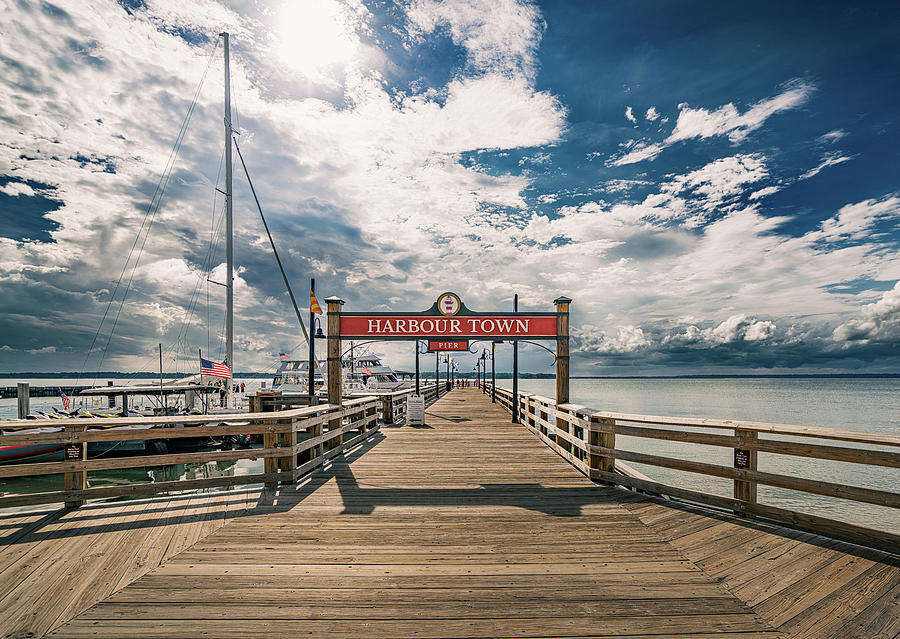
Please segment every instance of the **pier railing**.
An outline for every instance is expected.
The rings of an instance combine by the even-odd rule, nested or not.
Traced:
[[[64,449],[64,461],[6,463],[0,466],[0,479],[63,474],[63,489],[0,497],[0,508],[63,502],[68,507],[78,507],[87,500],[162,493],[239,485],[292,483],[342,452],[368,439],[384,424],[396,423],[405,412],[406,399],[414,390],[405,390],[376,396],[371,395],[346,399],[342,405],[325,404],[264,412],[162,417],[78,418],[51,420],[11,420],[1,423],[6,434],[0,435],[0,446],[58,446]],[[88,472],[236,460],[263,459],[263,472],[234,476],[141,483],[117,486],[88,487]],[[235,435],[262,436],[262,447],[115,457],[87,457],[88,442],[112,442],[142,440],[171,442],[185,438],[222,437]],[[62,428],[54,432],[29,432],[15,433],[15,429],[38,429],[43,427]],[[438,397],[434,384],[422,392],[433,401]]]
[[[900,493],[848,485],[757,470],[758,454],[769,453],[895,469],[900,467],[900,452],[888,448],[900,448],[900,436],[887,434],[792,425],[728,420],[640,415],[600,411],[572,404],[557,405],[552,399],[521,392],[515,400],[510,390],[496,387],[496,401],[512,412],[513,401],[518,401],[520,422],[573,466],[593,480],[730,510],[742,516],[764,519],[894,552],[900,547],[900,534],[759,503],[756,486],[763,485],[896,509],[900,507]],[[616,435],[728,448],[733,450],[734,465],[728,466],[620,449],[616,445]],[[726,497],[657,482],[629,467],[625,462],[632,462],[733,480],[733,497]],[[800,438],[804,441],[787,441],[765,437],[770,435]],[[834,446],[830,442],[843,442],[862,447]],[[484,388],[491,391],[490,382]]]
[[[406,418],[407,399],[415,393],[415,389],[411,388],[378,395],[379,400],[378,415],[379,421],[386,425],[402,423]],[[420,386],[420,392],[428,406],[449,390],[442,384],[440,389],[436,383]],[[352,398],[365,396],[365,391],[350,394]]]

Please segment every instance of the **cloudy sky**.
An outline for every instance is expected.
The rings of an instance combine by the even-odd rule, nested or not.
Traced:
[[[224,280],[222,173],[222,31],[231,32],[234,120],[256,189],[302,304],[308,278],[315,277],[320,298],[339,294],[349,310],[423,310],[448,289],[477,311],[507,310],[518,292],[521,310],[550,310],[557,295],[572,297],[573,372],[600,375],[858,372],[900,372],[900,132],[896,102],[900,95],[899,4],[886,2],[752,3],[737,10],[727,3],[648,0],[533,3],[523,0],[318,0],[281,2],[192,0],[0,0],[0,371],[154,370],[157,342],[166,348],[167,368],[198,350],[221,357],[224,295],[215,282]],[[303,353],[295,320],[243,175],[235,174],[236,366],[239,371],[271,369],[280,351]],[[411,343],[376,347],[396,367],[412,366]],[[553,359],[535,348],[524,348],[522,369],[548,372]]]

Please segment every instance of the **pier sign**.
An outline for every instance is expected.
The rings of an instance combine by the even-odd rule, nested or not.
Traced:
[[[443,341],[439,340],[428,340],[428,351],[431,352],[454,351],[468,351],[469,345],[468,340],[447,340]]]
[[[431,342],[438,341],[451,343],[480,338],[512,340],[521,339],[555,339],[557,335],[557,313],[479,313],[470,311],[457,295],[448,292],[441,295],[429,311],[417,313],[362,313],[340,312],[340,339],[403,339],[430,338],[428,347],[432,350],[467,350],[467,344],[462,348],[432,348]]]

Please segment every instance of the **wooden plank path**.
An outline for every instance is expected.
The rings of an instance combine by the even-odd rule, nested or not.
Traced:
[[[900,567],[895,556],[591,483],[475,389],[454,391],[427,410],[427,428],[392,427],[301,483],[265,491],[185,495],[89,507],[61,516],[45,513],[0,519],[7,535],[0,559],[0,629],[7,636],[35,636],[50,630],[58,637],[244,637],[248,636],[421,637],[895,637],[900,633]]]
[[[261,489],[225,492],[181,494],[161,498],[91,504],[76,510],[40,510],[0,516],[0,637],[40,636],[158,566],[167,559],[183,551],[239,513],[256,507]]]

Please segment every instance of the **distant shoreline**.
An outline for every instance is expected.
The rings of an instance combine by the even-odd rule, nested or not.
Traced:
[[[595,376],[573,375],[570,379],[623,379],[627,380],[676,379],[900,379],[900,373],[843,373],[839,374],[706,374],[684,375],[647,375]],[[47,378],[78,378],[87,379],[107,377],[119,378],[158,379],[159,373],[143,372],[136,373],[111,371],[81,373],[73,372],[30,372],[0,373],[0,378],[5,379],[28,378],[38,379]],[[275,373],[247,372],[236,372],[234,378],[260,378],[267,379],[273,377]],[[555,375],[551,373],[538,373],[520,372],[519,379],[554,379]],[[455,377],[467,379],[475,379],[475,373],[457,373]],[[511,372],[497,372],[496,379],[511,379]],[[434,378],[430,371],[425,371],[421,378]],[[166,374],[165,377],[171,378],[173,374]],[[443,380],[445,371],[441,371]]]

